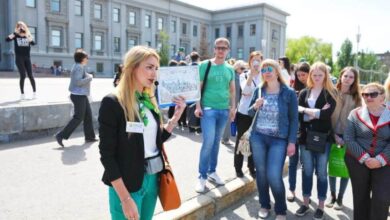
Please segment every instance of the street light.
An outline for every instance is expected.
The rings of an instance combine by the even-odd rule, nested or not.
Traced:
[[[357,44],[357,48],[355,58],[355,68],[358,69],[358,55],[359,51],[358,47],[359,49],[359,44],[361,36],[360,31],[360,26],[358,26],[358,32],[356,36]]]

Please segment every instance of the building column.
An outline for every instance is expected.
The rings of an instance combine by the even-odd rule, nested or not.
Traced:
[[[231,28],[231,56],[237,59],[237,49],[238,51],[237,44],[238,32],[238,28],[237,23],[232,23]]]

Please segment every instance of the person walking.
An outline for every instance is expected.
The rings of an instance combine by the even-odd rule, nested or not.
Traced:
[[[75,63],[72,68],[70,75],[70,81],[69,90],[71,94],[70,97],[74,107],[74,114],[72,118],[62,130],[55,134],[55,138],[58,144],[62,147],[64,147],[63,140],[67,140],[71,135],[76,128],[83,122],[83,126],[85,138],[85,142],[92,142],[97,141],[94,130],[93,126],[92,113],[88,97],[90,94],[90,87],[93,76],[86,72],[86,66],[88,62],[88,55],[84,50],[78,49],[74,54],[74,59]]]
[[[214,43],[214,52],[215,56],[210,60],[201,63],[199,67],[201,86],[202,88],[204,80],[207,80],[201,101],[196,103],[195,116],[201,118],[202,140],[199,163],[199,178],[195,190],[200,193],[205,191],[206,179],[209,179],[210,181],[219,185],[223,185],[224,183],[217,173],[216,170],[218,159],[219,147],[222,133],[228,119],[233,120],[236,108],[235,105],[235,93],[234,70],[230,65],[225,62],[226,57],[230,49],[230,43],[228,39],[224,38],[217,38]],[[210,65],[207,79],[205,78],[207,65]]]
[[[99,131],[100,141],[99,145],[100,159],[104,169],[102,180],[108,187],[110,213],[113,220],[137,219],[146,220],[152,220],[159,190],[159,173],[163,170],[162,145],[169,138],[185,107],[185,100],[181,97],[173,98],[176,105],[174,114],[167,124],[162,124],[162,117],[154,93],[154,83],[157,79],[157,71],[159,67],[159,56],[155,50],[144,46],[135,46],[128,51],[124,57],[123,75],[114,93],[103,97],[99,111]]]
[[[30,81],[33,91],[32,99],[36,99],[36,85],[34,77],[32,71],[32,66],[30,56],[30,50],[32,45],[35,45],[30,31],[27,25],[22,21],[18,21],[15,26],[14,33],[10,34],[6,39],[7,42],[14,41],[15,58],[15,62],[19,72],[20,76],[19,84],[21,93],[20,100],[25,100],[24,85],[25,80],[26,76],[26,72]]]
[[[319,220],[324,219],[324,201],[325,203],[328,184],[327,165],[331,143],[330,135],[332,128],[331,121],[331,117],[336,106],[336,91],[329,77],[328,71],[325,64],[321,62],[316,62],[311,67],[307,82],[307,88],[301,91],[299,98],[299,109],[300,131],[301,135],[299,140],[301,156],[301,162],[303,163],[302,178],[303,203],[295,214],[298,216],[305,216],[309,210],[309,205],[313,182],[314,169],[317,177],[317,192],[319,203],[312,219]],[[318,143],[314,146],[308,141],[313,139],[317,140],[320,135],[323,139],[322,143]]]
[[[256,169],[256,180],[260,204],[259,217],[263,219],[267,218],[270,212],[271,204],[269,189],[270,187],[275,200],[275,211],[277,220],[286,219],[286,213],[287,209],[284,184],[282,175],[285,158],[294,154],[298,128],[298,110],[297,99],[295,93],[284,80],[281,74],[281,70],[277,62],[270,59],[266,59],[261,64],[261,70],[263,83],[254,91],[248,114],[253,117],[258,110],[257,116],[254,120],[252,131],[250,137],[251,148]]]

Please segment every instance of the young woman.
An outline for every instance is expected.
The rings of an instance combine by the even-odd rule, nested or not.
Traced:
[[[316,62],[311,67],[307,82],[307,88],[301,91],[299,98],[299,102],[300,138],[299,138],[301,157],[301,162],[303,163],[302,178],[302,188],[304,200],[304,204],[294,213],[298,216],[304,216],[309,210],[309,204],[313,182],[314,169],[317,177],[317,192],[319,203],[314,215],[313,219],[323,219],[324,213],[324,202],[326,199],[327,185],[328,187],[327,176],[327,165],[331,141],[330,134],[332,129],[331,122],[331,116],[336,106],[336,92],[331,81],[325,64],[321,62]],[[322,146],[317,146],[322,148],[323,153],[307,149],[306,148],[307,143],[306,140],[309,131],[319,132],[323,134],[327,134],[326,143]]]
[[[296,146],[294,155],[290,156],[289,159],[289,174],[288,178],[289,182],[289,194],[287,195],[287,199],[290,203],[294,201],[296,196],[295,192],[296,186],[296,178],[297,170],[299,159],[299,146]],[[297,97],[302,89],[306,88],[307,80],[309,73],[310,69],[310,65],[308,63],[304,62],[299,64],[298,65],[295,74],[295,78],[296,80],[294,82],[293,87],[297,95]],[[298,132],[298,136],[300,135]]]
[[[360,81],[358,72],[355,68],[351,67],[346,67],[341,71],[338,81],[336,85],[337,91],[336,107],[334,112],[332,116],[332,124],[334,136],[335,143],[340,146],[344,148],[345,142],[343,136],[347,123],[347,118],[350,112],[357,107],[361,106],[361,100],[359,83]],[[340,178],[340,183],[339,192],[336,198],[336,177],[329,176],[329,182],[331,194],[331,198],[329,202],[326,206],[330,208],[334,207],[337,211],[343,208],[342,202],[344,193],[346,189],[348,182],[348,178]]]
[[[285,82],[281,75],[281,70],[277,62],[268,58],[261,63],[261,73],[263,84],[254,91],[250,106],[249,114],[253,116],[258,111],[257,117],[253,119],[254,122],[250,139],[251,148],[256,169],[256,180],[259,196],[259,200],[261,207],[259,213],[259,218],[267,218],[271,209],[269,190],[270,187],[275,200],[275,211],[277,220],[286,219],[286,213],[287,209],[284,185],[282,175],[285,158],[294,154],[298,128],[298,110],[297,99],[295,93]],[[261,98],[259,95],[259,90],[261,90]]]
[[[243,177],[244,175],[242,170],[243,164],[244,159],[242,154],[237,152],[239,141],[243,134],[247,131],[250,126],[252,122],[252,117],[248,115],[248,110],[250,106],[250,102],[254,91],[258,85],[262,82],[260,72],[260,66],[263,59],[263,54],[259,51],[253,51],[250,55],[248,62],[250,69],[246,72],[242,73],[239,78],[241,91],[241,95],[237,94],[235,95],[239,97],[240,101],[239,101],[236,115],[237,129],[237,134],[235,146],[234,161],[234,165],[237,177]],[[255,177],[255,167],[252,154],[248,159],[247,165],[251,176]]]
[[[173,100],[176,104],[175,113],[166,125],[162,125],[162,118],[154,94],[154,83],[157,77],[157,72],[159,65],[159,57],[155,50],[142,46],[135,46],[125,55],[122,77],[114,93],[103,98],[99,112],[99,120],[100,149],[101,161],[104,167],[103,182],[108,185],[110,210],[112,219],[137,219],[148,220],[152,219],[159,189],[158,182],[158,174],[163,168],[163,160],[161,155],[162,145],[169,137],[175,125],[179,119],[185,107],[185,102],[183,98],[179,97]]]
[[[71,135],[76,128],[83,122],[84,133],[86,142],[92,142],[97,141],[94,130],[93,126],[92,115],[91,109],[88,97],[90,94],[90,86],[93,76],[86,72],[86,66],[88,62],[88,55],[84,50],[78,49],[74,54],[75,65],[72,68],[70,76],[71,78],[69,88],[70,94],[71,92],[70,98],[74,106],[74,113],[73,117],[64,128],[55,135],[56,140],[60,146],[64,147],[63,139],[67,140]]]
[[[290,72],[290,61],[287,57],[283,56],[285,57],[281,57],[277,60],[279,60],[279,64],[281,68],[281,74],[288,86],[293,84],[291,82],[295,80],[294,77],[295,79],[294,75],[291,75]]]
[[[385,97],[383,86],[377,83],[370,83],[363,87],[362,92],[365,105],[352,111],[348,117],[347,127],[344,133],[344,138],[347,148],[347,153],[345,158],[352,184],[354,220],[384,220],[388,219],[390,199],[390,124],[390,108],[383,105]]]
[[[30,51],[31,45],[35,45],[31,34],[26,24],[22,21],[18,21],[15,27],[14,33],[10,34],[6,39],[7,42],[14,41],[15,57],[15,62],[20,74],[20,79],[19,83],[20,87],[21,95],[20,99],[23,100],[25,99],[24,88],[24,84],[26,76],[26,72],[32,86],[33,94],[32,98],[35,99],[36,97],[36,86],[34,78],[32,72],[32,66],[30,56]]]

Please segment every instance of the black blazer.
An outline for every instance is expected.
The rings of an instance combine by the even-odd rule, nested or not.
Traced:
[[[330,104],[330,108],[320,111],[320,115],[319,119],[314,119],[308,122],[304,122],[303,117],[304,119],[304,113],[299,113],[300,130],[299,143],[302,144],[306,144],[306,134],[307,129],[319,132],[328,133],[332,133],[331,116],[334,111],[336,106],[336,102],[332,96],[327,92],[323,92],[326,90],[322,90],[322,91],[317,99],[315,104],[315,108],[322,109],[325,104],[328,103]],[[298,105],[304,107],[309,108],[307,100],[310,90],[306,88],[300,92],[298,100]],[[332,140],[331,139],[329,134],[328,141]],[[326,94],[326,99],[325,97]]]
[[[111,94],[104,97],[101,103],[98,120],[99,124],[99,135],[100,139],[99,148],[101,157],[100,159],[104,168],[104,172],[102,180],[105,184],[111,186],[111,182],[119,178],[122,178],[126,187],[129,192],[136,192],[141,188],[145,171],[144,164],[144,147],[143,134],[138,133],[134,133],[129,136],[126,130],[126,121],[123,109],[120,104],[115,95]],[[163,142],[169,138],[171,134],[164,129],[160,130],[160,120],[158,115],[152,111],[151,111],[157,123],[158,129],[157,134],[156,145],[161,152]]]

